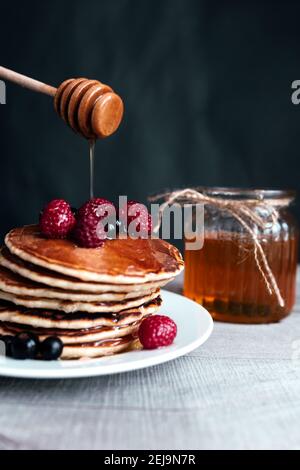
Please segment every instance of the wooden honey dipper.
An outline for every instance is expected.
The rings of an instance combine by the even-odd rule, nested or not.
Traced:
[[[8,69],[0,66],[0,78],[10,81],[34,91],[46,94],[54,97],[54,106],[57,113],[73,130],[89,140],[94,140],[97,138],[105,138],[111,135],[116,131],[120,124],[123,116],[124,108],[122,100],[110,87],[96,80],[91,80],[84,78],[70,79],[66,80],[57,88],[51,86]]]

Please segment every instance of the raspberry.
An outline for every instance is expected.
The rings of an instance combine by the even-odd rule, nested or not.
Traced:
[[[77,223],[73,232],[73,237],[79,246],[87,248],[94,248],[101,247],[104,243],[106,237],[106,233],[102,223],[99,217],[94,213],[87,213],[78,219]]]
[[[177,333],[177,327],[174,321],[170,318],[164,315],[153,315],[143,320],[139,328],[138,335],[141,343],[145,349],[155,349],[159,347],[166,346],[172,344]]]
[[[127,221],[127,226],[128,234],[132,236],[135,235],[139,235],[143,238],[147,238],[147,235],[150,235],[152,231],[152,218],[147,209],[144,205],[135,201],[131,200],[127,202],[127,206],[121,207],[119,211],[119,219],[124,222]],[[129,227],[130,223],[135,220],[137,222],[135,228],[132,233]],[[132,207],[136,205],[136,207]]]
[[[114,207],[113,203],[106,199],[102,198],[92,198],[81,206],[82,207],[78,210],[77,217],[79,219],[89,214],[93,214],[97,215],[97,210],[100,206],[105,204],[106,205]],[[105,215],[104,213],[103,218]]]
[[[46,205],[40,216],[40,220],[39,224],[41,232],[46,238],[61,239],[66,238],[73,228],[75,226],[76,220],[69,204],[65,200],[57,199],[53,200]]]
[[[105,228],[101,222],[103,218],[113,214],[115,214],[115,207],[111,202],[103,198],[92,198],[80,207],[77,213],[77,223],[73,233],[73,236],[75,240],[80,246],[88,248],[94,248],[102,246],[107,236]]]

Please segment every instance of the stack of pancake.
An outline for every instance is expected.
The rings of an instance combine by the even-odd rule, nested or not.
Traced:
[[[179,252],[175,247],[160,239],[124,239],[108,240],[101,248],[91,249],[78,247],[71,240],[48,240],[40,234],[38,226],[27,226],[11,230],[5,237],[5,245],[0,252],[0,335],[14,335],[23,331],[35,334],[42,340],[49,336],[58,336],[64,344],[62,357],[66,359],[110,355],[131,348],[136,340],[136,336],[139,325],[144,318],[157,312],[161,304],[160,288],[175,277],[183,268],[183,261]]]

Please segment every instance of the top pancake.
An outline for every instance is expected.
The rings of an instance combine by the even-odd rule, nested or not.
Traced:
[[[162,280],[136,284],[114,284],[90,282],[85,282],[69,276],[46,269],[22,260],[11,253],[5,246],[0,249],[0,265],[13,273],[36,283],[42,284],[48,287],[52,287],[56,289],[65,290],[71,292],[82,292],[90,294],[103,295],[101,294],[107,295],[108,292],[120,294],[121,293],[127,293],[134,296],[137,292],[141,293],[162,287],[174,278],[170,278]],[[0,289],[1,287],[1,280],[0,282]]]
[[[78,247],[75,243],[69,240],[46,239],[40,234],[38,226],[31,225],[11,230],[5,237],[5,242],[10,252],[24,260],[47,269],[85,281],[94,282],[120,283],[125,284],[142,283],[172,278],[183,269],[183,260],[177,248],[160,239],[135,239],[129,238],[109,240],[100,248],[92,249]]]

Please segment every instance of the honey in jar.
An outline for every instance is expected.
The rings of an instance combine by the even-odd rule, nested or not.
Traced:
[[[244,204],[252,200],[251,210],[267,223],[261,228],[251,221],[251,233],[235,218],[230,210],[220,208],[209,204],[205,204],[204,228],[204,245],[200,250],[185,250],[185,267],[184,294],[207,308],[215,320],[240,323],[262,323],[277,322],[290,313],[295,302],[298,232],[295,222],[288,208],[294,197],[294,193],[287,191],[225,189],[210,189],[205,192],[215,198],[238,201]],[[255,234],[265,255],[269,267],[284,303],[280,304],[274,292],[270,293],[266,281],[258,265],[254,247],[253,234]],[[270,217],[270,213],[274,216],[274,206],[277,217]],[[257,205],[252,203],[257,199]]]

